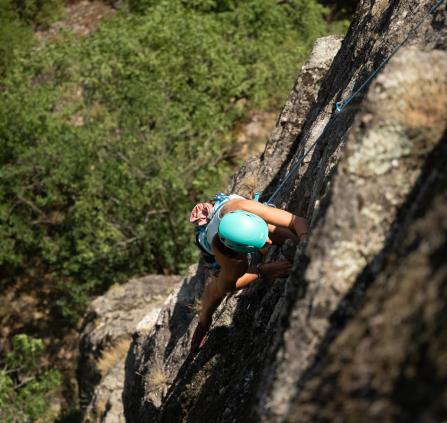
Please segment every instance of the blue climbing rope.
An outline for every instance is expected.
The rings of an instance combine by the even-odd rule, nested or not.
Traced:
[[[332,126],[335,121],[335,115],[333,114],[330,120],[322,133],[303,154],[289,172],[275,191],[267,201],[266,203],[273,203],[279,193],[288,180],[294,175],[296,171],[298,171],[301,165],[304,161],[306,157],[307,157],[318,142],[324,132],[328,131]]]
[[[286,176],[281,183],[268,200],[267,203],[272,203],[275,199],[283,187],[294,173],[298,171],[304,160],[310,153],[325,132],[326,132],[331,128],[335,121],[335,117],[346,109],[346,108],[358,94],[364,90],[389,61],[406,42],[417,32],[420,27],[429,16],[434,14],[445,0],[438,0],[431,8],[429,12],[424,15],[420,20],[408,33],[404,40],[395,47],[387,57],[376,69],[372,71],[368,78],[363,82],[359,88],[355,91],[345,100],[337,102],[335,106],[335,110],[330,120],[320,136],[315,141],[304,153],[299,159]]]
[[[352,93],[346,100],[342,101],[336,103],[336,108],[337,112],[341,112],[344,108],[350,104],[354,98],[368,86],[371,81],[383,68],[389,61],[406,42],[415,34],[426,19],[428,17],[436,12],[439,7],[445,0],[438,0],[436,4],[432,7],[428,13],[424,15],[422,19],[411,29],[403,41],[397,45],[387,57],[370,75],[355,92]]]

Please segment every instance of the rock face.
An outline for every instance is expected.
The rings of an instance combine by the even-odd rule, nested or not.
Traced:
[[[124,421],[122,402],[122,394],[124,383],[124,364],[131,340],[131,335],[138,326],[142,330],[149,330],[155,322],[161,307],[171,291],[175,289],[181,280],[179,276],[167,276],[151,275],[146,277],[130,280],[127,284],[113,286],[106,294],[98,298],[90,305],[85,317],[80,342],[80,356],[78,370],[78,378],[81,402],[85,412],[84,417],[84,422],[108,422],[112,423]]]
[[[447,179],[445,170],[447,153],[446,142],[437,152],[439,156],[429,161],[435,169],[427,170],[432,179],[418,194],[417,204],[399,228],[382,270],[360,303],[352,302],[357,310],[355,319],[348,319],[339,312],[334,316],[340,334],[333,342],[323,345],[320,360],[314,363],[300,392],[289,411],[287,422],[338,421],[383,421],[436,422],[445,421],[446,416],[447,374],[446,348],[447,344],[447,267],[446,263],[447,251]],[[352,289],[351,296],[359,293]],[[355,286],[357,291],[366,289]]]
[[[435,4],[429,0],[395,2],[367,0],[360,2],[352,25],[337,54],[340,39],[319,40],[314,51],[329,53],[319,62],[315,55],[303,70],[262,156],[247,163],[233,180],[232,192],[251,181],[267,200],[306,151],[310,152],[303,164],[283,186],[275,201],[276,205],[308,218],[311,228],[309,242],[295,250],[293,271],[287,280],[261,281],[227,298],[216,312],[206,344],[194,358],[189,353],[189,342],[197,320],[192,311],[206,281],[207,271],[199,262],[168,300],[150,332],[136,331],[127,359],[123,403],[127,422],[229,422],[406,421],[437,422],[447,419],[447,329],[447,225],[447,6],[441,3],[366,89],[342,113],[333,114],[335,102],[348,98]],[[286,252],[277,250],[268,256],[272,259]],[[305,74],[315,68],[312,79]]]
[[[307,61],[302,68],[286,103],[278,118],[277,123],[268,140],[263,154],[259,157],[255,156],[249,159],[235,176],[229,189],[230,192],[241,192],[254,191],[263,192],[268,185],[277,185],[276,175],[281,166],[290,160],[292,147],[297,136],[301,130],[311,106],[316,101],[321,82],[329,69],[336,54],[340,48],[342,40],[339,36],[328,36],[317,40]]]

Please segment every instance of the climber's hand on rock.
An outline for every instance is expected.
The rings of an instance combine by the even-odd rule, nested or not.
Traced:
[[[269,263],[262,264],[260,267],[260,271],[262,275],[272,279],[276,278],[280,278],[287,277],[290,273],[292,265],[289,261],[283,260],[280,261]]]

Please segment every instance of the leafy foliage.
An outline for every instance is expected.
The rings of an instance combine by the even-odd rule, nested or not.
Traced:
[[[18,13],[9,0],[0,0],[0,77],[4,75],[11,66],[17,51],[23,51],[30,48],[32,34],[29,28],[24,23],[20,21]]]
[[[330,20],[345,20],[345,22],[349,19],[355,11],[360,1],[358,0],[319,0],[321,4],[330,8],[330,12],[329,17]]]
[[[91,294],[100,292],[112,283],[140,273],[178,273],[191,263],[197,255],[187,217],[192,204],[222,190],[231,166],[231,128],[249,107],[264,107],[282,102],[301,62],[314,39],[325,32],[324,9],[314,1],[293,0],[280,4],[275,0],[169,0],[129,0],[130,15],[123,14],[103,24],[98,31],[87,39],[78,39],[67,34],[61,42],[22,53],[3,77],[0,99],[0,271],[15,276],[21,269],[38,267],[52,276],[61,313],[74,323]]]
[[[12,340],[12,349],[0,362],[0,421],[5,422],[21,422],[34,421],[39,418],[43,422],[49,415],[49,396],[59,385],[61,380],[60,375],[57,371],[42,371],[39,367],[38,359],[44,350],[43,341],[31,338],[24,334],[18,334]]]
[[[12,7],[14,7],[22,21],[30,25],[37,27],[46,27],[62,14],[63,0],[8,0]]]

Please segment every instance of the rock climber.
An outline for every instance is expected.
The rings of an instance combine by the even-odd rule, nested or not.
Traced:
[[[213,314],[228,292],[245,287],[252,282],[263,276],[271,278],[285,277],[290,273],[291,263],[285,260],[268,263],[261,263],[253,266],[249,264],[248,255],[267,248],[272,244],[282,244],[289,238],[296,244],[307,235],[307,225],[306,220],[287,211],[275,208],[234,194],[227,196],[219,194],[215,203],[200,203],[195,206],[191,214],[190,221],[198,226],[197,237],[198,244],[207,257],[213,257],[219,266],[218,273],[211,277],[204,290],[201,300],[201,310],[199,314],[199,321],[194,333],[191,344],[191,349],[195,351],[203,346],[212,321]]]

